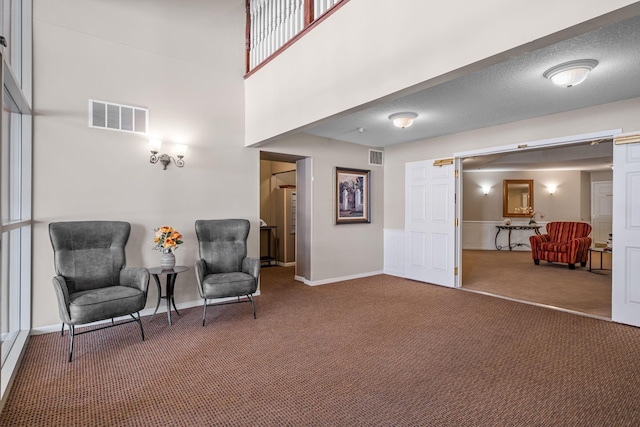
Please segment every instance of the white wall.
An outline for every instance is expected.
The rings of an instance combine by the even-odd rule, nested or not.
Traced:
[[[640,115],[640,98],[633,99],[554,115],[547,116],[451,135],[389,147],[385,148],[385,182],[384,186],[385,200],[385,229],[404,229],[404,178],[405,162],[450,157],[456,153],[508,145],[516,146],[521,143],[620,128],[626,132],[638,130],[640,126],[638,119]]]
[[[544,221],[589,221],[589,215],[583,218],[581,210],[583,195],[582,190],[581,171],[539,171],[483,172],[463,172],[463,221],[503,221],[503,179],[530,179],[534,180],[533,206],[536,211],[541,212],[545,215]],[[551,196],[548,191],[547,185],[557,185],[556,192]],[[482,186],[491,186],[489,194],[485,196],[482,192]],[[589,205],[590,184],[586,185],[587,193],[587,205]]]
[[[304,134],[300,134],[260,147],[264,151],[302,156],[312,158],[313,175],[311,253],[311,284],[323,283],[338,278],[367,275],[382,271],[383,267],[383,235],[382,228],[384,223],[383,212],[384,195],[383,190],[384,175],[382,167],[368,165],[368,151],[370,147],[342,142]],[[371,224],[334,224],[335,190],[335,166],[371,170]]]
[[[194,224],[195,219],[240,217],[250,219],[252,224],[249,246],[250,255],[258,256],[259,170],[258,150],[244,148],[243,91],[245,9],[242,1],[203,2],[198,0],[168,1],[34,0],[34,144],[33,327],[37,328],[59,323],[57,306],[51,280],[54,273],[53,254],[48,235],[48,223],[55,221],[102,219],[129,221],[133,226],[127,249],[128,266],[159,266],[159,253],[151,250],[155,228],[168,223],[183,233],[185,242],[176,252],[177,263],[193,267],[197,252]],[[88,126],[88,98],[149,107],[151,131],[166,142],[161,152],[171,151],[170,142],[182,137],[189,146],[184,168],[178,169],[172,164],[164,172],[159,164],[150,165],[146,138],[135,134],[93,129]],[[179,276],[176,283],[177,304],[199,300],[192,270]],[[148,307],[155,307],[156,289],[151,282]]]
[[[612,181],[613,179],[613,171],[611,170],[612,171],[607,171],[597,172],[591,173],[590,176],[591,182],[608,181]]]
[[[594,18],[635,2],[627,0],[576,0],[560,2],[550,0],[528,1],[488,0],[480,2],[462,1],[437,2],[414,0],[368,0],[351,1],[246,80],[246,144],[251,145],[349,110],[402,90],[412,91],[437,84],[563,39],[603,25],[621,17]],[[584,25],[557,33],[586,21]]]

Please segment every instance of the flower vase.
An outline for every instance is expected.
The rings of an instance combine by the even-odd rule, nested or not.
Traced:
[[[173,253],[171,252],[165,252],[167,253],[162,253],[160,259],[160,265],[163,270],[170,270],[174,268],[175,264],[175,257]]]

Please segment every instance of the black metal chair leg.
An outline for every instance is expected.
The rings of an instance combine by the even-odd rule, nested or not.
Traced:
[[[62,322],[61,335],[62,336],[64,336],[64,328],[65,324],[63,323]]]
[[[255,304],[253,299],[251,295],[247,295],[248,298],[251,304],[253,312],[254,319],[257,319],[255,309]]]
[[[70,342],[69,353],[68,362],[70,363],[72,359],[73,348],[75,331],[75,326],[73,325],[69,325],[70,337]]]
[[[128,314],[130,315],[130,317],[138,323],[141,330],[142,340],[143,341],[145,340],[144,331],[142,326],[141,319],[139,312],[137,312],[135,313],[139,316],[137,317],[132,314]]]
[[[206,312],[207,303],[207,299],[205,297],[203,308],[204,306],[203,315],[203,319],[202,324],[203,328],[205,326]]]
[[[137,319],[135,316],[131,315],[137,322],[139,326],[141,331],[142,341],[146,340],[145,339],[143,327],[141,320],[141,318],[139,312],[135,312],[137,313]]]

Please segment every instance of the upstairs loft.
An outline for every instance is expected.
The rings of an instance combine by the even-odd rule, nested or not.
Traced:
[[[304,34],[350,0],[246,0],[247,21],[246,34],[246,72],[249,74],[293,43]]]

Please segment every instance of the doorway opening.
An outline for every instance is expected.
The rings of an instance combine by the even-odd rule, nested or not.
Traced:
[[[308,241],[308,227],[300,227],[300,217],[304,218],[308,216],[306,200],[310,197],[308,184],[310,173],[305,166],[311,160],[304,157],[286,154],[260,151],[260,256],[262,268],[271,267],[284,267],[283,271],[297,278],[309,268],[308,263],[310,259]]]
[[[601,191],[601,196],[595,195],[593,189],[612,182],[613,147],[612,132],[576,138],[550,144],[541,144],[528,150],[495,149],[488,153],[460,153],[461,177],[457,195],[462,200],[460,236],[458,240],[461,272],[460,283],[462,289],[611,320],[611,252],[588,251],[591,258],[583,268],[578,262],[575,270],[570,270],[567,264],[540,261],[540,265],[534,265],[528,238],[537,231],[529,223],[532,219],[541,234],[546,234],[546,224],[553,221],[575,221],[593,224],[597,221],[598,234],[592,233],[592,248],[606,247],[606,240],[601,237],[611,234],[611,208],[612,192]],[[503,217],[504,192],[503,180],[533,179],[532,209],[529,216]],[[527,229],[516,229],[516,225],[528,225]],[[514,225],[507,231],[504,226],[509,223]]]

